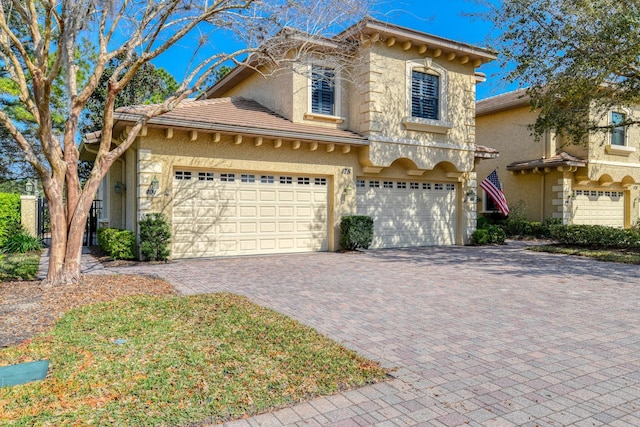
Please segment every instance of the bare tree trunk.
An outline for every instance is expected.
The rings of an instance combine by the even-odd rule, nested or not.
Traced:
[[[65,208],[62,195],[51,195],[47,194],[47,198],[50,215],[51,227],[51,244],[49,252],[49,264],[47,276],[43,283],[43,286],[52,286],[60,283],[65,262],[65,255],[67,248],[67,226]]]

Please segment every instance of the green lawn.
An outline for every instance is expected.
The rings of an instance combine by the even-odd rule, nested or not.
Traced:
[[[216,422],[259,413],[274,408],[386,379],[386,373],[379,365],[361,357],[294,320],[249,302],[246,298],[230,294],[216,294],[185,297],[131,297],[108,303],[89,305],[67,312],[49,333],[21,346],[0,350],[0,365],[43,359],[50,359],[51,365],[48,377],[43,381],[0,390],[0,425],[180,425],[205,421]],[[115,343],[117,339],[127,340],[122,344]]]
[[[40,254],[36,253],[21,254],[17,253],[15,254],[0,254],[0,281],[25,280],[32,280],[37,276]]]
[[[640,264],[640,252],[625,250],[603,249],[591,249],[574,247],[559,245],[544,245],[542,246],[531,246],[526,249],[534,251],[541,252],[556,253],[589,257],[602,261],[617,262],[633,264]]]

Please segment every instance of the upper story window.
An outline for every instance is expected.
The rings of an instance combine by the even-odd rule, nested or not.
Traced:
[[[446,69],[428,58],[414,59],[406,62],[406,88],[407,109],[405,115],[401,120],[406,130],[445,134],[454,126],[449,120],[447,100],[448,86],[448,73]],[[459,99],[461,103],[466,101]]]
[[[313,65],[311,72],[311,111],[316,114],[335,115],[335,70],[331,68]]]
[[[626,122],[626,114],[619,112],[611,112],[611,124],[613,125],[611,137],[611,145],[624,146],[626,138],[626,130],[625,126],[619,124]]]
[[[412,70],[411,87],[411,116],[418,118],[437,120],[439,119],[439,91],[440,81],[439,76],[419,71]]]

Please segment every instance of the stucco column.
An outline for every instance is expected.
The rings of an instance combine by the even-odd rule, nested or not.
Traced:
[[[569,172],[563,172],[562,177],[558,179],[556,185],[552,186],[552,190],[555,194],[552,203],[554,207],[554,211],[551,217],[561,219],[563,225],[567,225],[571,223],[572,217],[572,193],[573,173]]]
[[[37,214],[37,200],[36,196],[32,195],[21,195],[21,223],[27,232],[33,237],[37,237],[38,233],[37,226],[38,221]]]
[[[461,205],[461,218],[460,225],[461,227],[460,234],[462,241],[457,243],[465,245],[471,242],[471,236],[475,230],[477,225],[477,197],[478,191],[477,180],[477,176],[476,172],[469,172],[463,175],[464,179],[462,180],[461,187],[460,201]]]

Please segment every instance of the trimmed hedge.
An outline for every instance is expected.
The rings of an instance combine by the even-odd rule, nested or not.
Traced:
[[[359,248],[368,249],[372,242],[374,231],[374,226],[373,219],[368,216],[343,216],[340,225],[341,238],[340,236],[340,246],[346,250],[355,250]]]
[[[12,231],[16,227],[21,223],[20,200],[20,194],[0,193],[0,248],[4,246],[8,237]]]
[[[169,246],[171,235],[171,229],[165,217],[162,213],[151,213],[146,215],[139,221],[140,233],[140,251],[143,256],[150,261],[162,261],[167,260],[170,255],[170,250]]]
[[[506,237],[504,230],[500,227],[495,225],[482,224],[482,228],[479,228],[473,232],[472,237],[472,243],[475,245],[502,244],[504,244]]]
[[[115,260],[122,259],[128,260],[136,258],[136,239],[134,234],[128,230],[113,228],[104,228],[98,230],[98,244],[102,250],[109,254],[110,257]]]
[[[628,249],[640,249],[640,229],[634,228],[630,229],[626,229],[595,225],[570,225],[566,226],[555,226],[551,227],[551,237],[559,243],[566,245],[593,248]]]

